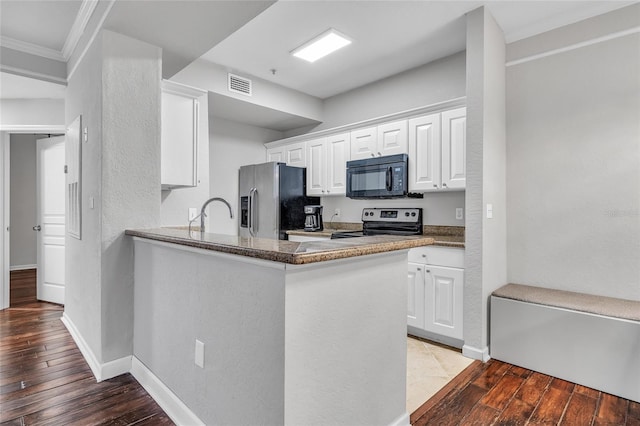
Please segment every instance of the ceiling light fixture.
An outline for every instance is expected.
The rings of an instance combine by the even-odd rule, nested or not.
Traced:
[[[312,63],[321,58],[345,46],[349,45],[352,41],[345,36],[334,29],[331,28],[318,36],[290,52],[293,55]]]

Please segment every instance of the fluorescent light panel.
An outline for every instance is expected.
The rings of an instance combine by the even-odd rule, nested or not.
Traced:
[[[321,58],[351,43],[351,41],[334,29],[329,29],[329,30],[292,51],[291,54],[312,63]]]

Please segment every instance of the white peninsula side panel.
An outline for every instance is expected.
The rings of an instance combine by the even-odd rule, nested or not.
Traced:
[[[135,299],[134,356],[205,424],[260,424],[410,425],[405,406],[406,366],[406,278],[407,250],[301,265],[293,265],[136,238],[135,243]],[[204,369],[195,365],[195,339],[204,343]]]

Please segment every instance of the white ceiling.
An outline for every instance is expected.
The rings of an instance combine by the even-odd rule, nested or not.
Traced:
[[[163,47],[169,75],[176,72],[201,54],[206,59],[241,74],[258,77],[323,99],[463,50],[465,45],[465,13],[482,5],[487,6],[504,31],[507,43],[628,5],[635,1],[457,1],[399,0],[371,1],[357,0],[327,1],[281,0],[273,4],[269,1],[223,1],[117,0],[104,23],[105,27]],[[82,0],[0,0],[0,35],[5,46],[7,38],[35,44],[60,53],[82,5]],[[331,27],[335,28],[354,39],[351,45],[332,55],[310,64],[291,56],[289,51]],[[0,82],[0,97],[60,96],[60,85],[21,79],[3,73]]]
[[[323,99],[464,50],[466,42],[465,14],[483,5],[488,7],[505,33],[506,42],[511,42],[612,10],[631,2],[592,1],[410,1],[389,0],[385,1],[279,1],[203,55],[203,59],[226,67],[232,71],[258,77]],[[354,43],[312,64],[290,55],[290,51],[330,28],[334,28],[351,38]]]

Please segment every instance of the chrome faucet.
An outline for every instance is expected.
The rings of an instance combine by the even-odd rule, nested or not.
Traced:
[[[208,204],[214,201],[218,201],[222,202],[227,205],[228,208],[230,213],[230,218],[233,218],[232,208],[230,204],[225,200],[223,198],[216,197],[212,198],[211,198],[204,203],[201,209],[200,216],[200,232],[205,232],[205,216],[206,218],[205,209]]]

